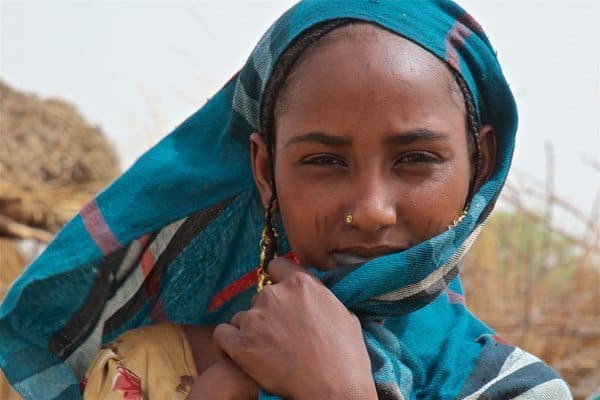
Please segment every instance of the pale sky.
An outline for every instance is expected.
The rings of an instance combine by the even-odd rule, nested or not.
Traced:
[[[268,1],[211,1],[189,2],[145,1],[22,1],[0,0],[0,78],[15,88],[45,96],[60,97],[74,103],[87,120],[100,126],[116,147],[125,168],[145,150],[197,109],[223,85],[243,64],[261,35],[275,19],[294,2],[288,0]],[[600,172],[585,164],[584,159],[600,159],[600,1],[511,1],[465,0],[460,2],[483,26],[496,49],[519,106],[520,122],[512,179],[528,175],[544,182],[546,171],[545,143],[551,143],[554,147],[556,192],[587,213],[600,193]]]

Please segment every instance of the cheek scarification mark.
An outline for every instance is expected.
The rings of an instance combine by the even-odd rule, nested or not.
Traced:
[[[433,219],[431,216],[428,216],[427,219],[427,232],[431,232],[432,231]]]
[[[315,219],[315,228],[318,235],[320,232],[319,216],[320,215],[316,214]]]

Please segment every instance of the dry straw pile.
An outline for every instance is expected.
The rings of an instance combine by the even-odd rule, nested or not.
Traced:
[[[46,244],[58,230],[98,191],[109,183],[118,173],[118,160],[112,148],[98,128],[90,126],[77,112],[73,106],[63,101],[54,99],[42,100],[35,96],[21,93],[0,82],[0,117],[1,125],[0,160],[0,244],[2,252],[2,262],[0,295],[1,299],[14,276],[20,272],[29,255],[21,252],[18,245],[21,240],[27,239]]]
[[[557,369],[569,384],[576,399],[597,399],[592,394],[600,395],[600,224],[597,204],[588,216],[551,192],[552,185],[530,182],[516,187],[510,184],[506,187],[502,201],[507,211],[497,210],[466,259],[461,273],[467,296],[467,303],[473,312],[494,329],[500,337],[533,353]],[[581,228],[579,235],[560,227],[554,215],[561,213],[560,221],[578,221]]]

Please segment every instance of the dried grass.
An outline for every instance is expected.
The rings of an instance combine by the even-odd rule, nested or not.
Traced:
[[[118,162],[114,151],[99,129],[88,124],[71,105],[61,100],[51,99],[43,100],[31,95],[21,93],[0,82],[0,118],[1,122],[0,171],[2,182],[0,189],[0,214],[14,222],[54,233],[88,200],[118,174]]]
[[[584,399],[600,387],[600,221],[597,217],[598,203],[588,217],[567,201],[555,195],[552,184],[546,183],[545,188],[533,182],[521,188],[509,184],[502,200],[509,210],[496,212],[465,260],[462,273],[469,306],[476,314],[506,340],[535,354],[554,367],[568,382],[576,399]],[[567,231],[553,223],[554,215],[559,213],[571,221],[579,221],[580,232]]]

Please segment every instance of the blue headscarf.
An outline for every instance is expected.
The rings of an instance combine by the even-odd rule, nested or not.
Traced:
[[[276,61],[292,41],[308,29],[324,21],[347,18],[378,24],[420,45],[462,75],[474,99],[479,122],[496,127],[498,150],[493,176],[474,194],[465,218],[452,229],[403,252],[376,259],[350,272],[317,273],[346,306],[360,316],[379,397],[394,399],[509,398],[534,390],[567,390],[554,372],[532,356],[497,340],[490,329],[473,317],[465,306],[461,285],[457,275],[459,262],[476,237],[494,205],[507,176],[513,152],[517,122],[516,106],[494,51],[480,26],[459,6],[448,0],[418,1],[346,0],[342,1],[302,1],[283,15],[264,35],[241,70],[214,97],[146,154],[71,220],[37,260],[30,265],[9,291],[0,309],[0,364],[11,383],[26,398],[45,399],[80,398],[79,380],[99,347],[129,329],[163,320],[189,324],[207,324],[228,321],[235,312],[248,308],[253,293],[263,210],[252,178],[248,135],[258,130],[260,110],[266,85]],[[281,251],[290,250],[283,234]],[[261,390],[261,398],[272,397]]]

